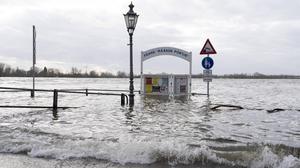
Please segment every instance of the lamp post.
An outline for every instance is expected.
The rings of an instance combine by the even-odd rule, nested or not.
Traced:
[[[131,3],[129,6],[130,9],[129,10],[126,14],[124,14],[125,21],[128,33],[129,33],[129,37],[130,55],[130,82],[129,91],[130,89],[129,98],[129,106],[133,106],[134,104],[134,95],[133,90],[134,92],[133,79],[133,59],[132,42],[132,38],[134,30],[136,26],[137,20],[139,15],[136,14],[133,10],[134,5],[133,5],[131,1]]]

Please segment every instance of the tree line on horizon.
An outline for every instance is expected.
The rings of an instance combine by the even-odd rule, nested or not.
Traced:
[[[36,77],[68,77],[73,78],[71,77],[82,78],[128,78],[129,74],[125,72],[121,71],[119,71],[115,74],[110,72],[104,72],[98,73],[97,71],[93,70],[84,72],[80,69],[73,67],[71,68],[70,72],[65,73],[60,71],[59,69],[53,68],[46,68],[48,67],[41,68],[35,67],[35,72],[34,72]],[[296,75],[267,75],[260,73],[256,72],[252,74],[241,73],[220,75],[213,75],[213,78],[221,78],[242,79],[300,79],[300,76]],[[13,68],[9,65],[2,63],[0,63],[0,77],[32,77],[33,69],[32,67],[28,70],[21,69],[17,67],[18,68]],[[192,78],[203,78],[203,74],[199,73],[201,74],[194,74],[193,73]],[[139,77],[141,76],[135,74],[134,77]],[[161,74],[165,74],[167,73],[163,73]]]
[[[70,72],[65,73],[60,71],[59,69],[53,68],[49,68],[45,67],[43,68],[35,67],[35,72],[34,72],[36,77],[80,77],[101,78],[113,77],[118,78],[125,78],[129,76],[126,72],[120,71],[119,70],[116,74],[109,72],[104,72],[98,73],[97,71],[93,70],[92,70],[88,72],[84,72],[80,69],[73,67],[71,68]],[[32,77],[33,72],[33,68],[32,67],[28,70],[21,69],[17,67],[18,68],[13,68],[9,65],[2,63],[0,63],[0,77]]]

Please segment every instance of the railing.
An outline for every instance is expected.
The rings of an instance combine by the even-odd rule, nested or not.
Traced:
[[[123,91],[124,92],[129,92],[126,90],[118,90],[98,89],[52,89],[54,90],[48,89],[36,89],[33,91],[38,92],[53,92],[53,105],[51,106],[14,106],[4,105],[0,105],[0,108],[52,108],[54,112],[55,111],[60,108],[62,109],[73,108],[79,108],[77,107],[66,107],[68,106],[63,107],[59,107],[57,101],[58,103],[58,93],[62,93],[81,94],[85,94],[86,96],[91,95],[101,95],[120,96],[121,98],[121,106],[127,105],[128,103],[128,95],[127,95],[123,93],[106,93],[108,92],[115,91],[119,91],[119,92]],[[28,91],[32,94],[33,90],[28,88],[24,88],[6,87],[0,87],[0,92],[24,92]],[[105,91],[104,93],[96,92],[97,91]],[[134,92],[139,92],[137,91],[136,91]]]

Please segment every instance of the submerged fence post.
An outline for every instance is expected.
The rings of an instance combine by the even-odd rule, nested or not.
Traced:
[[[56,111],[57,109],[58,93],[58,92],[55,88],[53,92],[54,93],[53,96],[53,111]]]
[[[32,98],[35,96],[33,88],[30,92],[31,94],[30,93],[31,97]]]
[[[124,106],[125,104],[125,94],[122,93],[121,96],[121,106]]]

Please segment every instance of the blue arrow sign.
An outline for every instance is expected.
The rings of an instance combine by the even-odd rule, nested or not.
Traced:
[[[206,69],[209,69],[213,67],[214,63],[213,59],[210,57],[205,57],[204,59],[203,57],[202,63],[202,67]]]

